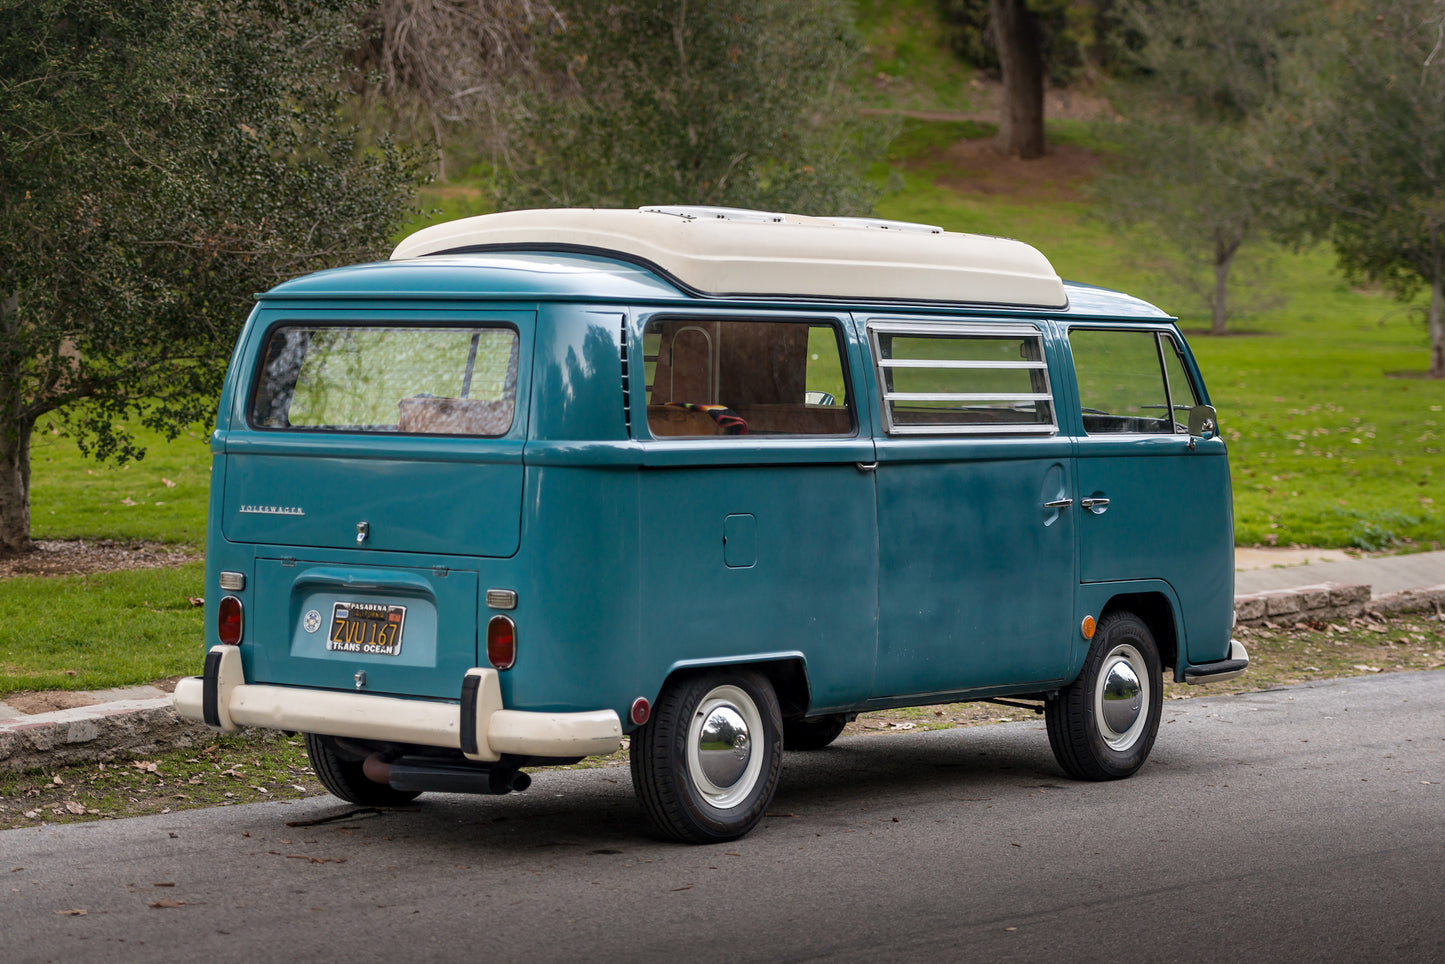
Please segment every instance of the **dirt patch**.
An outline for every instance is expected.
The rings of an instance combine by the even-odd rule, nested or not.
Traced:
[[[44,692],[26,692],[11,694],[4,697],[5,704],[20,713],[30,715],[93,705],[97,703],[96,699],[82,693],[65,691],[48,691]]]
[[[995,150],[991,140],[964,140],[953,144],[924,161],[935,165],[941,163],[951,168],[936,179],[939,184],[957,192],[993,196],[1006,196],[1021,203],[1080,200],[1084,186],[1098,176],[1103,166],[1103,159],[1098,153],[1076,145],[1058,144],[1050,146],[1044,157],[1026,161],[1001,155]]]
[[[0,555],[0,578],[18,575],[70,575],[153,567],[172,567],[203,558],[196,550],[171,544],[124,540],[41,540],[34,543],[36,549],[25,553]]]

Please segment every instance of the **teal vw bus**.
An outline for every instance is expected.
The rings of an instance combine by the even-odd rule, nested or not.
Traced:
[[[502,793],[527,787],[525,768],[610,753],[629,737],[632,780],[647,816],[663,834],[694,843],[735,839],[758,824],[777,785],[784,751],[824,748],[863,710],[1002,698],[1041,709],[1059,766],[1081,780],[1128,777],[1146,761],[1160,720],[1162,672],[1192,684],[1241,674],[1248,656],[1232,638],[1232,503],[1226,453],[1200,373],[1173,319],[1131,296],[1061,281],[1044,257],[1024,243],[896,222],[684,207],[509,212],[441,224],[408,237],[387,261],[303,276],[261,295],[237,345],[213,434],[204,674],[177,685],[177,712],[226,732],[253,725],[303,733],[317,775],[333,794],[358,804],[398,804],[426,791]]]

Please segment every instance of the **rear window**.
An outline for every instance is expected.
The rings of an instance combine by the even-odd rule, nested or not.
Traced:
[[[282,430],[483,436],[502,436],[511,429],[515,408],[518,338],[512,328],[283,326],[271,331],[253,398],[251,421],[255,427]]]

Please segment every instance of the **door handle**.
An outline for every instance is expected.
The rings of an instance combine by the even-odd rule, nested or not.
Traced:
[[[1101,514],[1106,509],[1110,502],[1110,499],[1106,497],[1088,497],[1080,499],[1080,504],[1095,514]]]
[[[878,461],[868,463],[860,462],[855,463],[857,470],[861,472],[875,472],[878,466]]]
[[[1073,498],[1060,498],[1043,503],[1043,507],[1059,509],[1072,506],[1073,502]]]

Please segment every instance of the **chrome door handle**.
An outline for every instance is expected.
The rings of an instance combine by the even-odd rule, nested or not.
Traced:
[[[1087,497],[1080,500],[1081,505],[1096,514],[1102,513],[1109,504],[1111,499],[1104,497]]]
[[[868,463],[860,462],[855,463],[857,470],[861,472],[875,472],[878,466],[878,461]]]
[[[1064,508],[1072,506],[1073,502],[1073,498],[1061,498],[1043,503],[1043,507],[1048,508]]]

